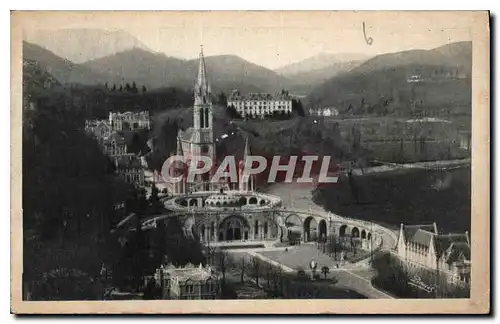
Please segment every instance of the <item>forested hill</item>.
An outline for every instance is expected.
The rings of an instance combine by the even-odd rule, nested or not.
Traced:
[[[333,106],[345,113],[363,114],[365,113],[410,115],[417,111],[429,115],[437,115],[447,111],[452,111],[470,115],[471,89],[472,42],[461,42],[450,44],[431,50],[414,50],[380,55],[375,57],[346,73],[339,75],[328,80],[314,90],[305,100],[306,107],[318,107]]]
[[[133,48],[78,64],[57,55],[44,47],[24,41],[23,46],[23,59],[37,62],[44,69],[64,84],[99,85],[108,84],[110,88],[114,86],[118,89],[134,82],[138,85],[145,85],[148,89],[175,88],[184,89],[191,91],[197,76],[199,59],[186,60],[167,56],[161,53],[155,53],[142,48]],[[278,92],[290,85],[290,80],[265,67],[255,64],[233,55],[205,56],[209,81],[214,93],[222,91],[227,93],[234,89],[238,89],[244,93],[253,92]]]
[[[56,234],[65,220],[76,228],[92,221],[80,219],[88,214],[108,213],[113,204],[119,197],[121,190],[114,189],[127,187],[116,179],[110,161],[101,151],[96,141],[86,135],[77,118],[77,114],[56,99],[64,98],[59,82],[47,72],[43,70],[33,62],[25,62],[23,72],[23,95],[24,101],[23,120],[23,201],[24,230],[35,227],[44,235],[51,236]],[[76,221],[72,225],[69,219]]]
[[[153,53],[139,48],[135,48],[108,56],[83,63],[82,66],[94,71],[99,71],[108,75],[111,82],[119,77],[125,82],[135,81],[151,88],[171,87],[186,88],[192,88],[198,72],[199,59],[184,60],[158,53]],[[273,71],[245,60],[237,56],[231,55],[205,56],[208,78],[214,92],[228,92],[234,89],[239,89],[243,92],[259,92],[264,91],[277,92],[287,85],[287,78],[279,75]]]

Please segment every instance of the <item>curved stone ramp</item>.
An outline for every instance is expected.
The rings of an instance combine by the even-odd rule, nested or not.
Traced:
[[[317,210],[313,211],[308,211],[297,209],[275,208],[257,208],[242,211],[245,213],[254,213],[271,212],[286,215],[290,215],[294,214],[298,215],[303,219],[307,219],[308,217],[312,217],[328,221],[332,220],[336,225],[340,224],[370,230],[381,237],[380,249],[385,250],[390,250],[396,247],[397,240],[397,236],[395,232],[378,224],[372,222],[345,217],[334,214],[329,212]],[[190,214],[194,214],[198,212],[205,214],[212,214],[216,215],[222,211],[203,210],[181,211],[177,211],[171,214],[159,215],[152,216],[143,221],[143,229],[155,228],[157,221],[168,218],[173,217],[185,216]],[[242,212],[241,208],[233,208],[232,210],[236,212]]]

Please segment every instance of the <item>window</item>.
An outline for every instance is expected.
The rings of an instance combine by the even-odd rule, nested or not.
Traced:
[[[185,286],[186,288],[186,293],[189,294],[193,294],[194,292],[194,285],[190,284]]]

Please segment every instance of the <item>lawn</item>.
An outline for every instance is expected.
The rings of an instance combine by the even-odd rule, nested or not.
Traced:
[[[303,270],[309,270],[309,263],[314,259],[318,264],[317,271],[319,275],[323,266],[328,266],[329,268],[333,268],[341,262],[338,260],[337,261],[325,254],[313,245],[309,244],[302,244],[302,245],[289,248],[288,251],[265,251],[257,252],[261,255],[296,270],[302,269]],[[346,253],[346,262],[350,259],[354,258],[352,252]],[[358,248],[357,257],[362,253],[368,253],[359,249]],[[338,253],[336,258],[340,260],[340,253]]]

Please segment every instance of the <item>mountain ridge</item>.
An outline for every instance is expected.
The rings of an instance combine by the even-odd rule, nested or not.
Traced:
[[[55,54],[77,64],[100,57],[104,57],[125,50],[133,48],[138,48],[150,50],[147,46],[138,39],[127,32],[120,29],[110,30],[106,30],[94,28],[74,28],[70,29],[48,30],[37,30],[26,35],[26,41],[37,44],[49,50]]]
[[[305,104],[311,108],[326,106],[335,106],[342,112],[346,112],[353,107],[364,107],[368,105],[378,105],[381,101],[389,103],[397,102],[396,109],[407,109],[418,102],[422,109],[442,109],[453,106],[470,107],[471,94],[470,83],[472,64],[472,42],[458,42],[444,45],[430,50],[414,50],[383,54],[373,57],[350,71],[331,78],[315,88],[305,99]],[[417,82],[409,82],[408,79],[413,76],[418,76],[422,79]]]

